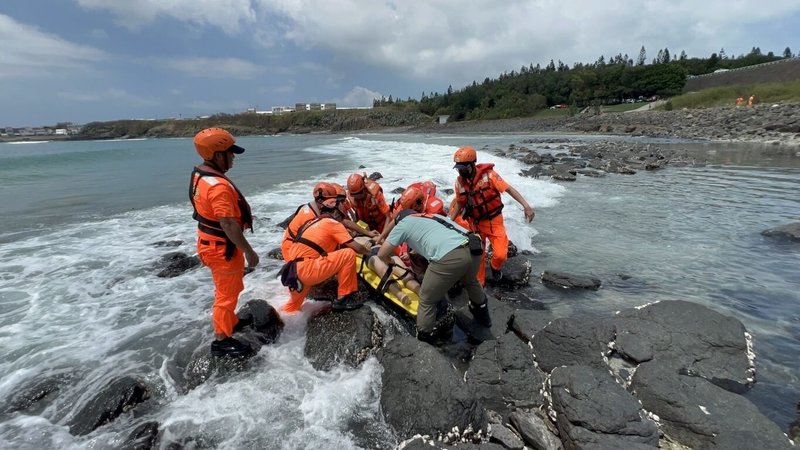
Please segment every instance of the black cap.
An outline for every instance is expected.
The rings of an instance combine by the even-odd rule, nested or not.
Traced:
[[[239,146],[234,144],[235,145],[231,145],[226,151],[230,151],[236,154],[241,154],[245,152],[245,149]]]
[[[452,167],[459,170],[468,169],[473,163],[461,162],[463,163],[457,163]]]

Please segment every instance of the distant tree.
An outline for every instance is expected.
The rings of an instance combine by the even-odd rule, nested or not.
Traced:
[[[687,55],[683,49],[680,54],[679,60],[682,61],[684,61],[688,59]]]
[[[550,71],[555,71],[555,64],[553,60],[551,59],[549,63],[546,67],[545,70]]]
[[[721,48],[718,54],[718,56],[720,60],[724,60],[728,59],[728,58],[724,49],[725,48]]]
[[[713,53],[710,57],[707,62],[707,70],[710,72],[714,71],[717,67],[719,62],[719,58],[717,54],[718,53]]]
[[[392,104],[394,103],[392,95],[390,94],[387,101],[388,104]]]
[[[453,90],[452,85],[449,85],[447,91],[447,95],[451,95],[453,94]]]
[[[671,59],[671,56],[669,51],[668,48],[665,47],[663,54],[662,62],[665,63],[670,63]]]
[[[783,54],[783,58],[792,58],[793,56],[791,49],[788,46],[784,49]]]
[[[664,63],[664,51],[661,49],[660,48],[656,57],[653,62],[655,64],[659,64]]]
[[[762,55],[761,51],[759,47],[752,47],[751,51],[750,51],[749,55],[757,56],[761,56]]]
[[[605,64],[605,58],[603,55],[599,55],[601,56],[597,59],[596,64],[598,67],[606,65]]]
[[[642,46],[639,53],[636,64],[638,66],[642,66],[645,64],[646,58],[646,51],[644,46]]]

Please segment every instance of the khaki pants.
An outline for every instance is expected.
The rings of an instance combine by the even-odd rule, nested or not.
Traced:
[[[468,295],[470,302],[476,305],[482,305],[486,298],[484,291],[476,277],[477,272],[484,255],[472,255],[467,245],[449,251],[440,261],[430,261],[422,283],[417,316],[417,330],[431,334],[436,323],[436,312],[438,303],[456,282],[461,281]]]

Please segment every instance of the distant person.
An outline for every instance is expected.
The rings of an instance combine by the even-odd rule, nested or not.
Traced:
[[[755,96],[753,95],[751,95],[748,100],[748,107],[753,107],[755,102]]]
[[[252,216],[251,209],[244,196],[225,174],[233,165],[235,155],[244,153],[245,149],[235,144],[235,138],[227,131],[221,128],[208,128],[198,132],[194,138],[195,149],[204,162],[194,168],[191,177],[190,200],[194,210],[193,218],[198,221],[197,252],[202,263],[210,268],[215,287],[215,293],[212,315],[215,338],[211,345],[212,355],[239,357],[251,355],[252,350],[250,346],[231,337],[238,321],[235,311],[239,295],[244,288],[245,260],[251,269],[259,264],[259,257],[245,238],[243,230],[252,228]]]
[[[387,220],[390,215],[390,209],[385,200],[382,188],[376,181],[370,179],[359,173],[354,173],[347,178],[347,187],[350,203],[353,208],[356,212],[357,220],[361,220],[365,222],[372,231],[382,232]]]
[[[736,100],[736,106],[739,107],[744,106],[745,102],[743,98],[744,97],[739,96]]]
[[[493,249],[490,264],[494,283],[502,280],[502,267],[507,259],[509,243],[502,214],[503,206],[501,194],[506,191],[523,207],[525,218],[529,223],[533,220],[535,212],[522,195],[504,180],[493,170],[494,164],[486,163],[476,164],[477,156],[474,148],[467,146],[458,149],[454,155],[455,168],[459,174],[455,183],[456,200],[448,215],[452,219],[461,215],[470,226],[471,230],[479,233],[483,240],[489,240]],[[478,273],[478,278],[482,285],[485,284],[485,261],[481,258],[481,267]]]
[[[333,198],[322,202],[319,217],[305,223],[297,232],[284,257],[287,262],[281,270],[281,282],[290,289],[290,300],[282,306],[282,311],[289,313],[300,311],[305,298],[312,287],[325,281],[335,275],[338,281],[337,298],[331,305],[335,311],[353,310],[361,307],[363,303],[355,297],[358,287],[356,268],[356,252],[363,255],[369,255],[369,248],[355,241],[341,222],[346,212],[344,201]]]
[[[491,323],[486,296],[476,277],[483,255],[478,244],[477,255],[471,251],[466,230],[447,218],[436,215],[418,214],[413,209],[402,210],[393,220],[394,225],[386,240],[378,250],[377,257],[386,265],[391,264],[391,257],[396,247],[406,242],[414,252],[427,259],[429,263],[420,288],[416,323],[418,340],[433,344],[437,339],[439,330],[435,329],[437,305],[451,287],[460,281],[466,291],[469,299],[469,309],[476,321],[484,327],[491,328]]]

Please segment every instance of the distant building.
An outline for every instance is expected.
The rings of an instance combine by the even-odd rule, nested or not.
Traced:
[[[295,111],[306,111],[329,110],[336,110],[337,108],[336,103],[295,103]]]
[[[65,128],[56,128],[54,134],[57,135],[66,135],[68,134],[68,130]]]
[[[439,115],[438,118],[438,123],[441,124],[445,124],[447,123],[450,116],[451,115]]]
[[[321,109],[324,110],[336,110],[337,108],[336,103],[322,103],[321,105]]]
[[[296,110],[292,108],[285,106],[273,106],[271,110],[272,114],[274,115],[278,115],[286,113],[294,112]]]

